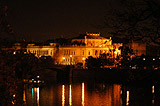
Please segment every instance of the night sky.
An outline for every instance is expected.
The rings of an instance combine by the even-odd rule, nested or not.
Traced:
[[[57,0],[11,0],[9,1],[8,2],[8,9],[9,7],[8,16],[8,20],[9,22],[12,26],[15,32],[16,36],[16,38],[21,39],[40,41],[62,37],[67,38],[75,37],[86,32],[101,32],[103,36],[107,36],[107,31],[103,29],[99,29],[94,26],[97,26],[103,23],[106,12],[107,6],[109,6],[114,3],[115,0],[111,2],[110,0]]]

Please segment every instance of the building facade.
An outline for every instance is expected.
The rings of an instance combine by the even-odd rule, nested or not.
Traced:
[[[32,44],[29,44],[27,47],[27,52],[34,53],[36,57],[46,56],[50,56],[55,59],[55,63],[57,64],[68,65],[73,65],[78,63],[82,63],[84,64],[86,59],[90,56],[95,57],[93,58],[98,58],[101,54],[105,53],[110,58],[115,58],[120,55],[121,55],[121,50],[120,52],[119,47],[123,46],[122,45],[122,43],[116,44],[112,44],[112,40],[111,37],[108,39],[104,37],[100,36],[100,33],[86,33],[85,35],[81,35],[77,37],[72,39],[71,45],[61,46],[59,44],[59,46],[57,49],[55,45],[43,46],[36,46]]]
[[[43,46],[32,44],[28,44],[27,49],[27,53],[31,53],[36,54],[34,55],[38,57],[45,56],[51,56],[53,58],[56,51],[56,43],[50,43],[49,45]]]

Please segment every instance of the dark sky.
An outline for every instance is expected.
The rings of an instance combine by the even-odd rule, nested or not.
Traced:
[[[9,10],[8,15],[8,20],[9,22],[13,27],[17,37],[18,38],[29,40],[33,40],[40,41],[57,38],[62,37],[69,38],[77,36],[80,34],[87,32],[100,32],[104,35],[105,35],[107,31],[101,30],[94,27],[98,25],[99,24],[103,23],[106,10],[106,7],[110,5],[110,0],[9,0],[8,3]]]

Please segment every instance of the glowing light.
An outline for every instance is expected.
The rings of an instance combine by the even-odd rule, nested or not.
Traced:
[[[13,106],[15,104],[13,100],[12,102]]]
[[[32,104],[34,101],[34,88],[32,88]]]
[[[154,84],[152,87],[152,93],[154,93]]]
[[[72,57],[72,55],[69,56]]]
[[[66,57],[61,58],[64,60],[65,58]]]
[[[26,102],[26,98],[25,91],[25,87],[24,85],[23,96],[23,101]]]
[[[85,60],[84,56],[82,59],[83,60]]]
[[[82,84],[82,106],[84,106],[84,81]]]
[[[153,62],[155,59],[156,58],[153,58]]]
[[[122,94],[123,93],[121,89],[120,94]]]
[[[129,91],[127,91],[126,105],[128,106],[129,104]]]
[[[62,106],[65,106],[65,85],[62,85]]]
[[[142,59],[145,60],[145,58]]]
[[[14,50],[13,54],[15,55],[16,53]]]
[[[13,96],[14,99],[15,95],[15,93]]]
[[[71,85],[69,87],[69,106],[72,106],[72,96]]]
[[[37,105],[39,106],[39,86],[37,89]]]
[[[39,76],[36,77],[39,78]]]

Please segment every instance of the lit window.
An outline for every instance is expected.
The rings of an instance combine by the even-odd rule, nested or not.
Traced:
[[[89,50],[88,55],[90,55],[90,51]]]
[[[97,49],[95,52],[95,55],[99,54],[98,53]]]

